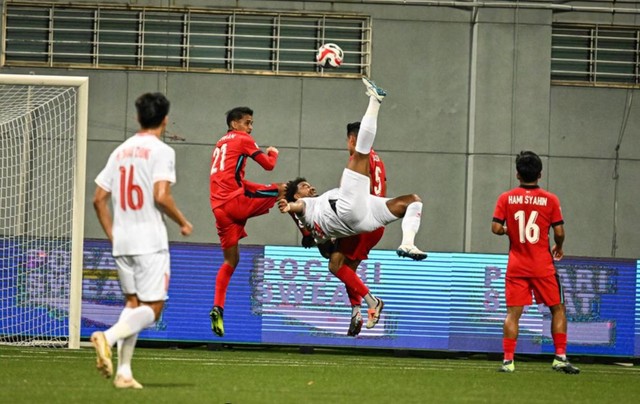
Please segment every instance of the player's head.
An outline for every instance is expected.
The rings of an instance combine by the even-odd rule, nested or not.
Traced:
[[[236,107],[226,112],[226,122],[229,130],[233,130],[245,132],[250,134],[252,132],[253,118],[253,110],[248,107]]]
[[[542,162],[539,156],[535,153],[531,151],[521,151],[516,157],[516,168],[519,180],[525,183],[535,183],[541,176],[542,166]]]
[[[138,97],[135,103],[139,123],[142,129],[155,129],[167,124],[170,102],[162,93],[157,92],[155,93],[145,93]]]
[[[293,202],[301,198],[308,197],[313,197],[317,196],[315,188],[307,182],[305,178],[299,177],[295,179],[290,181],[286,185],[285,199],[289,202]]]
[[[360,127],[361,122],[352,122],[347,125],[347,148],[350,154],[353,155],[355,151],[355,148]]]

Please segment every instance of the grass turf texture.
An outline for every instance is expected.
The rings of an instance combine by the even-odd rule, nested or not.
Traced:
[[[133,367],[135,378],[145,386],[142,390],[117,390],[96,371],[94,351],[88,348],[76,350],[8,347],[0,346],[0,389],[3,403],[142,403],[324,403],[422,403],[479,402],[547,403],[552,402],[575,403],[622,403],[635,401],[640,394],[640,368],[600,364],[577,364],[582,370],[581,375],[567,375],[551,371],[551,357],[546,361],[516,361],[516,372],[512,374],[497,373],[500,361],[470,359],[431,359],[415,357],[396,357],[388,352],[317,350],[312,354],[302,354],[294,348],[210,350],[195,348],[182,350],[138,348],[135,353]]]

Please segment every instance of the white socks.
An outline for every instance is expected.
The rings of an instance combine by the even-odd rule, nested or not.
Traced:
[[[379,300],[370,293],[366,293],[368,294],[364,296],[364,299],[367,304],[369,308],[375,308]]]
[[[360,129],[359,128],[355,149],[358,153],[365,154],[369,154],[375,139],[377,128],[377,122],[378,112],[381,104],[374,97],[370,97],[368,107],[362,119]]]
[[[122,313],[120,318],[116,324],[104,332],[107,342],[111,347],[117,341],[121,339],[125,339],[139,332],[153,324],[155,320],[155,314],[152,308],[146,305],[142,305],[134,309],[130,309],[128,313]]]
[[[127,380],[133,378],[131,366],[131,362],[133,355],[138,336],[138,334],[135,334],[123,340],[118,340],[118,365],[117,369],[116,374],[125,377]]]
[[[125,306],[121,312],[118,321],[122,321],[133,309],[134,308],[127,307]],[[118,339],[116,345],[117,343],[118,358],[120,358],[120,352],[122,347],[123,341],[123,339]]]
[[[401,225],[403,236],[401,245],[409,245],[413,246],[415,242],[415,236],[420,228],[421,215],[423,204],[422,202],[414,202],[409,204],[406,211]]]
[[[117,339],[117,353],[118,365],[116,375],[120,375],[127,379],[133,378],[131,366],[131,362],[138,336],[138,334],[136,333],[124,339]],[[127,318],[134,309],[135,308],[124,307],[119,318],[119,322]]]

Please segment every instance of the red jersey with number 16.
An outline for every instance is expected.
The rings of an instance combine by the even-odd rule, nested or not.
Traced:
[[[251,135],[245,132],[237,131],[230,131],[217,142],[212,155],[212,160],[210,174],[210,198],[211,208],[215,209],[236,196],[244,193],[244,180],[247,158],[252,158],[266,170],[270,171],[275,167],[278,154],[273,152],[266,154],[260,149]]]
[[[506,225],[510,244],[507,271],[507,277],[541,277],[555,274],[555,267],[550,250],[549,237],[549,231],[552,226],[564,224],[559,200],[556,195],[537,186],[520,186],[502,194],[498,199],[493,217],[493,221]]]

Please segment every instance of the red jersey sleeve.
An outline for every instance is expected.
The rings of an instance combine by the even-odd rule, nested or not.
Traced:
[[[561,208],[559,200],[556,195],[550,193],[551,207],[551,225],[554,226],[564,224]]]
[[[506,206],[505,202],[507,193],[502,193],[499,197],[496,203],[493,216],[493,221],[504,225],[506,218]]]
[[[266,154],[262,151],[255,141],[251,136],[247,136],[247,137],[244,141],[245,154],[252,158],[255,161],[265,170],[270,171],[275,167],[277,161],[278,153],[271,152]]]

